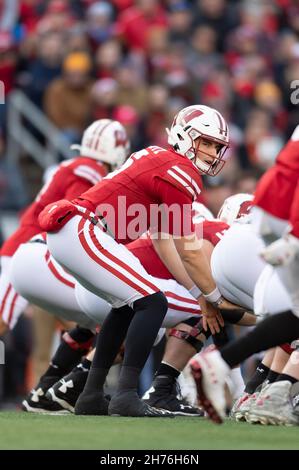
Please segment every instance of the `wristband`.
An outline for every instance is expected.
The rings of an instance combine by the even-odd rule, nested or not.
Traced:
[[[201,290],[195,285],[190,289],[189,288],[189,292],[194,298],[198,299],[202,294]]]
[[[215,302],[218,306],[218,303],[221,299],[222,301],[222,296],[217,286],[213,291],[208,294],[203,294],[204,298],[210,303],[214,304]]]

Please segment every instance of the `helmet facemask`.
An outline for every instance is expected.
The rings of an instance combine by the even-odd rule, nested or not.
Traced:
[[[205,174],[211,176],[216,176],[222,169],[226,161],[224,158],[225,153],[229,145],[225,145],[219,140],[203,134],[200,134],[195,130],[191,128],[189,132],[186,128],[184,130],[188,132],[192,141],[192,147],[186,152],[186,156],[191,159],[200,171]],[[205,151],[201,145],[203,141],[207,141],[215,143],[218,147],[216,155],[208,152],[210,151]]]

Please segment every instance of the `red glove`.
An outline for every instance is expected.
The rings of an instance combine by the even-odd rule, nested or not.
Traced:
[[[78,209],[70,201],[63,199],[61,200],[47,205],[40,213],[38,219],[39,224],[42,231],[51,232],[60,230],[74,215],[78,214]]]

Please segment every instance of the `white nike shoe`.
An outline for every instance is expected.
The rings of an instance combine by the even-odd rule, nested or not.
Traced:
[[[198,396],[201,405],[207,413],[212,421],[216,423],[221,424],[226,415],[226,401],[225,390],[226,380],[229,375],[230,369],[221,356],[219,351],[213,346],[208,348],[203,352],[193,357],[190,362],[192,373],[197,386]]]

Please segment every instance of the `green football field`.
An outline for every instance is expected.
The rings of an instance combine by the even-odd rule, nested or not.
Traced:
[[[79,417],[71,415],[63,416],[47,416],[35,415],[18,412],[0,412],[0,449],[89,449],[108,450],[119,449],[124,450],[151,449],[164,450],[240,449],[299,449],[299,427],[280,427],[251,425],[244,423],[236,423],[229,421],[222,425],[215,425],[203,418],[182,418],[168,419],[101,417]]]

